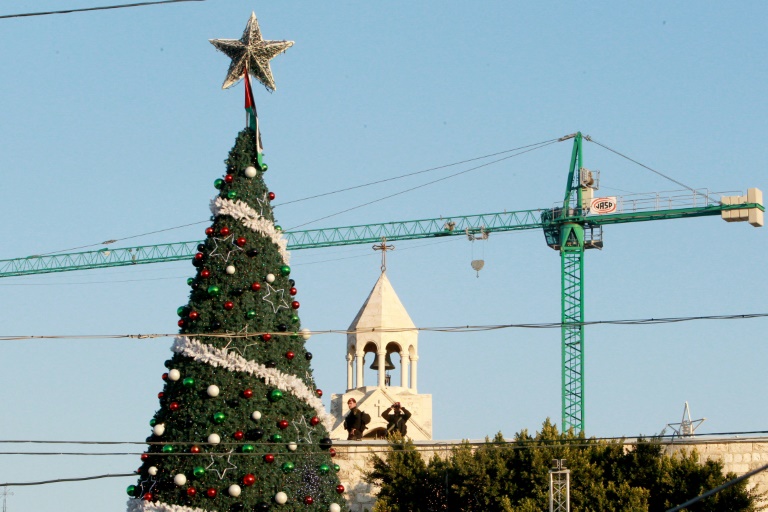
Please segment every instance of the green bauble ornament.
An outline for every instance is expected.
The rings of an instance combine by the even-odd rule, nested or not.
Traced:
[[[327,474],[330,470],[330,466],[327,465],[327,464],[323,464],[319,467],[319,471],[323,474]]]
[[[262,172],[266,172],[268,169],[268,165],[266,163],[262,163],[261,166],[261,168]]]
[[[217,189],[221,189],[224,183],[224,180],[222,179],[216,179],[214,182],[214,187]]]
[[[282,440],[282,435],[276,433],[271,436],[271,439],[273,443],[280,443]]]
[[[220,291],[219,287],[215,285],[212,285],[208,287],[207,291],[209,295],[214,296],[214,297],[219,295]]]
[[[152,427],[154,427],[156,423],[156,421],[153,417],[149,422],[149,425]]]
[[[162,448],[162,452],[165,453],[173,453],[174,451],[174,446],[172,445],[164,445]]]
[[[237,197],[237,192],[235,191],[229,191],[227,194],[227,198],[233,200]]]
[[[194,467],[193,472],[194,477],[198,478],[202,478],[205,474],[206,471],[204,467],[203,467],[197,466],[199,467]]]
[[[247,318],[250,319],[255,318],[257,313],[253,310],[249,310],[247,313]]]
[[[127,494],[130,496],[135,496],[136,488],[137,487],[133,485],[129,485],[126,489]]]
[[[243,453],[252,453],[255,451],[255,447],[254,446],[249,444],[244,444],[241,449]]]
[[[288,461],[283,464],[281,470],[285,473],[289,473],[293,471],[295,467],[294,463],[290,461]]]
[[[186,282],[187,282],[188,285],[192,285],[194,281],[194,278],[188,278]]]
[[[295,324],[299,322],[300,320],[298,315],[292,315],[291,320],[291,322]]]
[[[226,419],[226,415],[222,412],[218,412],[213,415],[213,419],[214,423],[219,424],[223,423]]]
[[[269,395],[269,399],[273,402],[277,402],[283,398],[283,393],[280,389],[275,389],[271,391]]]
[[[277,232],[282,232],[282,227],[279,225],[275,225],[274,227]]]
[[[186,377],[188,378],[183,379],[182,384],[186,387],[190,387],[194,386],[195,382],[194,378],[190,377]]]
[[[185,306],[181,306],[177,308],[177,314],[179,317],[183,317],[185,314]]]
[[[281,275],[286,276],[287,276],[290,274],[291,270],[290,266],[286,265],[282,265],[280,269]]]
[[[341,468],[340,469],[340,465],[336,464],[335,465],[334,463],[333,468],[335,472],[339,472]]]

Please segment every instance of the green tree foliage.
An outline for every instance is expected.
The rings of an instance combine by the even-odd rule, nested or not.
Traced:
[[[218,190],[211,223],[193,261],[197,273],[187,281],[191,288],[189,302],[177,309],[181,336],[175,341],[157,411],[150,422],[154,433],[146,440],[151,444],[142,458],[138,483],[128,487],[130,512],[213,510],[221,512],[284,511],[343,511],[347,509],[330,451],[330,441],[322,420],[326,416],[311,374],[310,359],[300,327],[296,285],[286,260],[285,243],[273,217],[270,193],[262,177],[267,167],[259,163],[254,130],[242,130],[225,162],[227,174],[213,183]]]
[[[435,511],[490,512],[540,512],[548,509],[549,473],[553,459],[564,459],[570,471],[571,510],[576,511],[615,512],[638,511],[665,511],[734,478],[732,473],[724,474],[722,463],[714,461],[701,462],[696,452],[666,455],[658,439],[640,439],[636,446],[625,446],[623,442],[588,439],[582,434],[560,433],[548,419],[533,437],[524,429],[509,442],[500,433],[479,446],[464,443],[442,458],[434,456],[426,463],[413,443],[399,439],[391,441],[391,451],[384,457],[372,456],[372,468],[366,478],[381,488],[374,512],[424,512]],[[690,512],[738,511],[749,512],[764,509],[757,504],[765,495],[748,489],[743,481],[691,507]]]

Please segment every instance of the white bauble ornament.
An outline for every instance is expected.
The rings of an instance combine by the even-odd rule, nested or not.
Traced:
[[[233,275],[236,271],[235,267],[232,265],[228,265],[225,269],[226,273],[230,275]]]
[[[281,491],[276,494],[274,499],[277,503],[282,505],[286,503],[288,499],[287,494]]]
[[[267,283],[272,283],[275,281],[275,277],[272,273],[266,275],[266,279]]]
[[[253,420],[258,421],[261,419],[262,415],[263,414],[259,411],[254,411],[251,416]]]
[[[180,379],[181,375],[178,369],[171,369],[168,373],[168,378],[172,381],[176,381]]]
[[[158,472],[158,468],[154,466],[152,466],[148,468],[148,474],[152,476],[156,476]]]
[[[244,171],[244,175],[249,178],[253,178],[257,175],[257,171],[255,167],[251,166],[248,166]]]
[[[213,444],[219,444],[221,440],[220,436],[218,434],[214,433],[208,436],[208,443]]]
[[[219,387],[215,385],[209,385],[207,389],[207,394],[211,397],[216,397],[219,395],[220,391]]]
[[[302,337],[304,340],[308,340],[311,336],[310,330],[308,328],[304,328],[299,331],[300,332]]]
[[[178,486],[182,486],[186,484],[187,480],[186,476],[183,474],[179,474],[175,475],[173,480],[176,485]]]
[[[229,495],[233,497],[237,497],[240,496],[241,492],[241,487],[238,485],[234,484],[230,486],[229,485],[228,491]]]
[[[337,504],[336,503],[332,503],[329,507],[329,512],[339,512],[341,511],[341,507]]]
[[[296,451],[297,449],[297,443],[293,442],[289,442],[287,446],[290,451]]]
[[[157,436],[161,436],[165,433],[165,428],[164,424],[156,424],[153,428],[153,433]]]

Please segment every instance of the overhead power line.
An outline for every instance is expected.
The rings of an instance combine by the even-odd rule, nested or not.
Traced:
[[[452,441],[414,444],[412,448],[418,452],[431,452],[466,447],[481,447],[517,450],[532,450],[558,448],[590,448],[600,441],[619,442],[624,446],[634,446],[663,443],[663,438],[672,436],[654,436],[647,438],[631,438],[623,437],[580,438],[545,440],[532,439],[495,441]],[[14,482],[0,483],[0,487],[44,485],[54,483],[75,482],[106,478],[138,477],[138,473],[107,474],[87,477],[65,478],[31,482]],[[174,456],[183,455],[200,457],[223,456],[260,457],[263,453],[236,453],[230,452],[212,453],[177,453],[173,454],[153,453],[153,456]],[[139,456],[144,452],[104,453],[57,453],[47,454],[31,452],[23,453],[12,453],[12,455],[88,455]],[[728,442],[758,442],[765,441],[766,437],[754,437],[756,438],[696,440],[695,444],[708,444]],[[362,442],[368,448],[368,452],[379,454],[389,453],[392,449],[389,445]],[[768,431],[756,431],[754,432],[735,432],[716,434],[700,434],[703,435],[740,435],[758,433],[765,435]],[[765,466],[736,479],[740,481],[768,468]],[[311,456],[311,453],[293,453],[291,457]],[[44,442],[42,441],[0,441],[0,443],[17,442]],[[701,499],[717,491],[714,490],[699,497]],[[122,444],[153,444],[136,442]],[[94,442],[90,444],[108,444]],[[70,442],[76,444],[86,442]]]
[[[339,329],[304,331],[305,334],[313,335],[334,334],[356,334],[376,332],[385,333],[410,332],[432,332],[455,333],[487,331],[513,328],[542,329],[562,328],[565,324],[571,327],[582,326],[613,325],[653,325],[708,320],[740,320],[762,318],[768,317],[768,313],[752,313],[750,314],[717,315],[659,318],[608,320],[561,323],[563,322],[488,325],[474,325],[435,327],[373,328],[351,330]],[[105,334],[83,335],[20,335],[0,336],[0,341],[42,340],[109,339],[121,339],[125,338],[142,339],[150,339],[172,337],[178,336],[178,333],[151,333],[149,334]],[[188,337],[203,336],[217,338],[246,338],[259,336],[268,332],[250,332],[248,334],[232,333],[184,333]],[[273,336],[292,336],[298,334],[287,332],[269,332]]]
[[[89,8],[82,8],[51,11],[24,13],[5,15],[0,15],[0,19],[18,18],[60,14],[66,14],[82,12],[106,10],[140,7],[162,4],[189,2],[202,2],[207,0],[156,0],[158,1],[141,2],[126,4],[93,7]]]

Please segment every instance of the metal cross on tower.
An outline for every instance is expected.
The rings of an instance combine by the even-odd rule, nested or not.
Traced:
[[[381,238],[381,243],[373,246],[373,250],[378,250],[382,251],[382,259],[381,270],[383,274],[386,269],[386,253],[389,249],[389,251],[396,249],[394,245],[387,245],[386,242],[387,241],[386,237]]]

